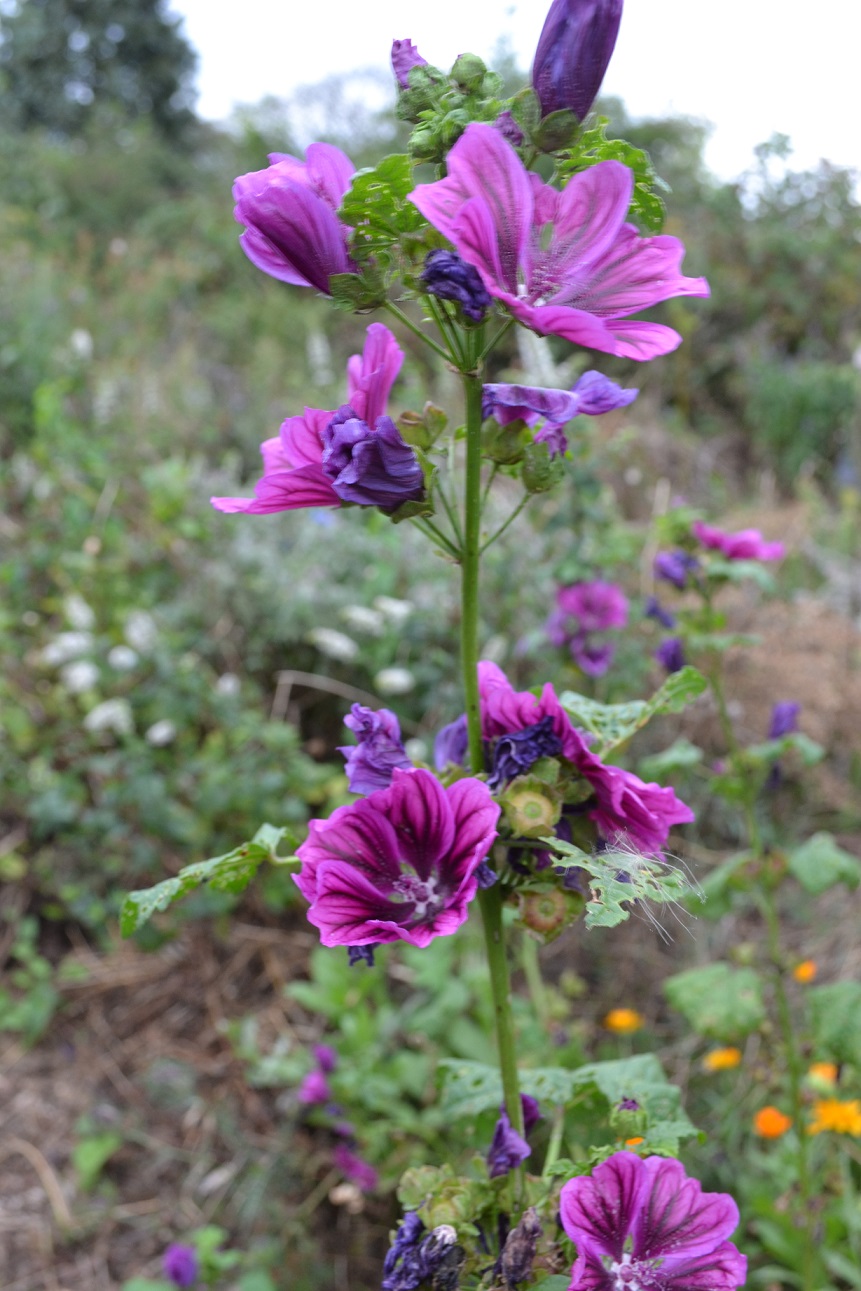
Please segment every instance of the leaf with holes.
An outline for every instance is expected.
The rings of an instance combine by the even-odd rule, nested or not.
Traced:
[[[575,692],[567,691],[560,695],[560,703],[577,726],[595,737],[590,745],[591,750],[604,760],[608,752],[626,742],[654,716],[679,712],[707,689],[707,679],[693,667],[687,666],[670,675],[650,699],[619,704],[603,704]]]

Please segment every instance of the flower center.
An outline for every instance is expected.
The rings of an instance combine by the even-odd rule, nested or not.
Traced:
[[[656,1264],[653,1260],[634,1260],[630,1253],[625,1253],[618,1262],[610,1261],[608,1271],[612,1280],[612,1291],[646,1291],[650,1288],[657,1288],[661,1283],[654,1277]]]
[[[394,892],[415,904],[413,919],[418,922],[436,914],[442,907],[444,903],[442,896],[438,889],[438,880],[434,875],[424,881],[412,874],[404,874],[394,883]]]

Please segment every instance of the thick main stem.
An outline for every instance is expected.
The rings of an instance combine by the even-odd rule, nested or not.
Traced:
[[[478,374],[463,374],[466,402],[466,472],[465,477],[462,570],[461,661],[466,708],[470,762],[473,772],[482,771],[484,763],[478,679],[479,583],[481,544],[481,413],[482,387]],[[523,1135],[523,1121],[517,1068],[515,1035],[511,1003],[510,978],[504,933],[501,892],[498,884],[479,892],[494,1009],[499,1059],[506,1111],[514,1130]]]

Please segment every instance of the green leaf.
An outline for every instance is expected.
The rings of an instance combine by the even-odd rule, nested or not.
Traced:
[[[551,1276],[539,1282],[534,1283],[537,1289],[539,1287],[544,1291],[566,1291],[570,1285],[570,1276],[566,1275],[551,1275]]]
[[[425,221],[415,205],[407,200],[414,187],[411,158],[403,153],[386,156],[375,168],[366,168],[357,172],[339,210],[339,218],[354,229],[351,245],[351,255],[360,263],[372,257],[385,265],[391,258],[391,249],[405,235],[414,234],[425,227]]]
[[[650,699],[619,704],[602,704],[576,692],[566,691],[560,695],[560,703],[577,725],[598,738],[590,745],[591,751],[603,759],[609,751],[626,742],[654,716],[681,711],[707,688],[707,679],[693,667],[687,666],[670,675]]]
[[[106,1131],[100,1134],[86,1137],[73,1146],[72,1153],[72,1160],[77,1173],[81,1190],[87,1192],[91,1191],[98,1179],[104,1166],[110,1157],[122,1146],[124,1141],[122,1135],[114,1131]]]
[[[745,851],[732,856],[714,869],[702,880],[700,892],[704,903],[703,914],[708,920],[717,920],[732,909],[732,898],[734,893],[747,891],[755,880],[755,874],[750,871],[749,863],[754,859],[752,853]]]
[[[643,901],[659,904],[678,903],[692,894],[691,886],[683,871],[662,858],[645,856],[612,846],[602,853],[587,854],[575,846],[553,837],[540,839],[564,865],[580,867],[589,874],[590,898],[585,907],[585,923],[587,928],[616,926],[630,917],[632,902]]]
[[[665,214],[664,202],[656,190],[667,191],[667,186],[656,174],[648,153],[622,139],[606,139],[608,119],[601,117],[594,127],[582,133],[574,148],[558,162],[558,172],[566,182],[574,173],[605,160],[618,160],[634,173],[634,186],[628,215],[648,233],[659,233],[663,225]]]
[[[701,763],[704,757],[703,750],[682,736],[665,750],[640,759],[638,766],[638,772],[645,781],[662,781],[672,776],[676,772],[689,769]]]
[[[683,1014],[692,1028],[697,1034],[725,1041],[736,1040],[757,1029],[766,1018],[760,978],[751,968],[736,969],[722,963],[687,970],[671,977],[664,983],[665,993],[671,1005]]]
[[[177,876],[146,889],[131,892],[123,903],[120,920],[121,932],[124,937],[129,936],[151,919],[155,913],[166,910],[172,903],[204,883],[216,890],[234,893],[243,892],[263,861],[282,865],[290,863],[288,858],[278,856],[276,850],[279,843],[288,833],[287,829],[264,824],[250,842],[241,845],[229,853],[184,867]]]
[[[861,1066],[861,982],[845,981],[809,989],[808,995],[817,1055],[823,1053],[838,1062],[846,1062]]]
[[[851,890],[857,888],[861,879],[861,865],[856,858],[840,847],[830,833],[822,831],[815,834],[788,855],[788,862],[790,871],[807,893],[818,896],[839,883],[843,883]]]

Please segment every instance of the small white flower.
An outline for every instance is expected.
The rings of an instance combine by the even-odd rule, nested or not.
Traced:
[[[110,666],[119,671],[128,671],[134,668],[139,660],[139,654],[129,646],[120,644],[111,648],[107,655],[107,659]]]
[[[93,638],[91,633],[83,631],[71,631],[58,634],[54,639],[47,644],[41,653],[41,659],[46,664],[54,666],[60,665],[85,654],[93,648]]]
[[[87,602],[78,593],[73,593],[65,598],[63,605],[65,616],[73,629],[87,631],[93,628],[95,624],[95,613]]]
[[[364,632],[374,636],[379,636],[383,633],[385,625],[384,616],[380,611],[359,605],[348,605],[341,610],[340,615],[350,627],[356,630]]]
[[[241,682],[239,677],[234,673],[228,672],[218,677],[214,688],[216,693],[225,696],[235,696],[240,692],[241,686]]]
[[[145,733],[145,738],[153,747],[161,747],[169,744],[176,738],[177,729],[174,723],[169,719],[160,719],[150,726]]]
[[[89,660],[77,660],[68,663],[61,668],[60,675],[62,683],[68,692],[74,694],[79,694],[91,689],[96,685],[100,676],[99,668]]]
[[[415,687],[416,679],[410,670],[402,667],[389,667],[379,671],[374,680],[375,687],[382,695],[393,695],[407,693]]]
[[[383,595],[379,595],[374,600],[374,606],[396,627],[401,626],[413,612],[414,606],[412,602]]]
[[[415,763],[420,763],[428,761],[429,748],[425,740],[418,738],[411,738],[406,741],[404,746],[408,758]]]
[[[126,640],[134,649],[144,653],[151,651],[157,642],[159,634],[157,625],[152,615],[146,611],[140,610],[134,610],[127,616],[124,632]]]
[[[349,662],[356,658],[359,651],[358,645],[352,638],[334,629],[323,627],[313,628],[308,635],[308,640],[324,654],[334,659]]]
[[[109,730],[119,735],[131,733],[134,727],[131,707],[126,699],[117,698],[104,701],[96,706],[85,716],[83,724],[86,730],[94,733]]]
[[[93,356],[94,345],[92,335],[87,329],[77,328],[72,331],[69,340],[69,348],[74,357],[84,362],[88,362]]]

